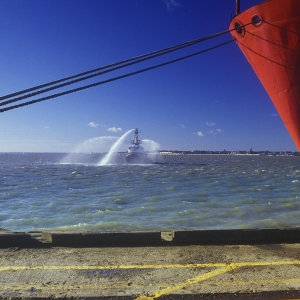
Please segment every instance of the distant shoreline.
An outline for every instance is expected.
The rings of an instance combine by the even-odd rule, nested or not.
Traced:
[[[160,151],[158,152],[162,155],[244,155],[249,156],[247,155],[257,156],[261,155],[268,156],[300,156],[300,152],[282,151],[231,151],[227,151],[223,150],[225,151]]]
[[[300,152],[284,151],[251,151],[253,152],[241,150],[235,151],[206,151],[202,150],[188,151],[170,150],[170,151],[165,150],[161,150],[157,152],[162,155],[222,155],[229,156],[227,155],[248,156],[261,156],[259,155],[266,156],[300,156]],[[19,151],[21,152],[0,152],[0,155],[17,154],[48,154],[69,155],[67,154],[90,155],[92,154],[97,155],[104,155],[108,152],[102,153],[95,152],[93,153],[87,153],[83,152],[78,153],[72,152],[25,152]],[[124,151],[118,152],[119,154],[128,153]]]

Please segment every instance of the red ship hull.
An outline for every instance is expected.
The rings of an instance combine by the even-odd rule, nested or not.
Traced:
[[[300,0],[270,0],[250,8],[234,17],[230,24],[230,29],[236,29],[231,32],[239,47],[246,57],[260,80],[271,99],[298,149],[300,152]]]

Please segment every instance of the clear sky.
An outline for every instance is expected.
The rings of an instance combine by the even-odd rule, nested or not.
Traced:
[[[49,152],[69,152],[85,141],[102,137],[120,137],[130,129],[139,128],[141,139],[150,139],[160,144],[161,150],[247,150],[252,146],[254,150],[297,151],[295,146],[268,96],[248,63],[234,42],[225,46],[177,63],[117,81],[43,102],[9,111],[0,114],[0,151]],[[227,30],[231,17],[235,12],[235,0],[80,0],[0,0],[0,68],[0,95],[4,95],[146,53],[165,48]],[[166,56],[76,85],[80,86],[112,77],[192,53],[232,39],[228,32],[223,36]],[[259,3],[261,0],[241,0],[241,10]]]

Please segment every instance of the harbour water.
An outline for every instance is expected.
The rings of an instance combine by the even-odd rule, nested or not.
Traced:
[[[0,153],[0,227],[15,231],[27,231],[53,229],[66,230],[99,230],[103,231],[138,230],[209,229],[289,227],[299,226],[300,208],[300,157],[294,156],[215,155],[165,155],[159,164],[147,165],[127,165],[121,164],[99,165],[101,154],[77,154],[76,162],[66,161],[66,154],[42,153]]]

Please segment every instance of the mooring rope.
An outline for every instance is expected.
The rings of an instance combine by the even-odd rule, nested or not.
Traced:
[[[197,44],[217,37],[229,32],[227,30],[222,32],[221,32],[201,38],[197,39],[177,45],[166,48],[125,60],[104,66],[91,70],[74,75],[54,81],[44,84],[40,85],[0,97],[0,101],[16,96],[36,90],[42,88],[46,87],[62,82],[89,74],[94,73],[94,74],[80,78],[76,80],[69,81],[63,84],[57,85],[51,88],[42,90],[34,93],[28,94],[22,97],[14,98],[15,101],[17,101],[43,93],[72,84],[98,76],[110,72],[145,61],[163,55]],[[101,71],[103,72],[96,72]]]
[[[81,87],[66,91],[48,96],[23,103],[17,105],[11,106],[1,109],[0,108],[0,112],[4,112],[10,110],[24,106],[29,105],[47,100],[65,95],[76,92],[96,86],[108,83],[114,81],[118,80],[138,74],[151,70],[164,66],[183,60],[209,51],[220,47],[230,43],[234,41],[235,40],[231,40],[221,44],[211,47],[201,51],[172,60],[167,62],[156,65],[136,71],[119,76],[91,84]],[[0,106],[5,104],[2,103],[1,102]]]
[[[177,45],[145,54],[101,67],[64,78],[13,93],[0,97],[0,106],[3,106],[29,98],[40,94],[85,80],[136,64],[166,54],[191,46],[204,41],[218,37],[237,29],[235,28],[201,38]],[[4,112],[10,110],[40,102],[83,90],[89,88],[107,83],[138,74],[164,66],[186,59],[223,46],[235,40],[231,40],[195,53],[188,55],[159,64],[136,71],[91,84],[80,87],[29,101],[23,103],[10,106],[0,109],[0,112]],[[241,25],[242,28],[254,23],[252,22],[247,24]],[[25,95],[8,100],[7,99],[24,94]],[[79,77],[81,78],[69,81],[67,81]],[[34,91],[36,92],[26,94],[26,93]]]

